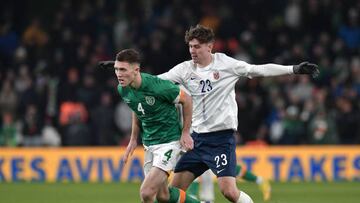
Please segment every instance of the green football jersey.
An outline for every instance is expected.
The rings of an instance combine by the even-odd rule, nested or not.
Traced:
[[[118,85],[118,91],[124,101],[132,110],[136,114],[138,119],[140,120],[143,132],[142,132],[141,136],[143,144],[147,146],[158,144],[167,143],[173,141],[179,140],[181,135],[181,128],[178,114],[174,102],[179,95],[181,89],[176,85],[167,80],[163,80],[157,77],[145,73],[141,73],[142,80],[141,85],[137,90],[129,86],[125,87]]]

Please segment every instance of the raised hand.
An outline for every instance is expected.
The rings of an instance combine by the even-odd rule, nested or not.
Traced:
[[[318,65],[307,62],[303,62],[301,63],[293,66],[293,70],[295,74],[310,74],[314,78],[318,76],[320,72],[318,68]]]
[[[97,66],[100,68],[113,68],[115,63],[114,61],[99,61]]]

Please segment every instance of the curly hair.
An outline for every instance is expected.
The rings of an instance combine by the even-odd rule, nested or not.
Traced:
[[[199,24],[195,26],[197,27],[190,27],[190,29],[186,31],[185,36],[185,41],[187,45],[191,40],[196,39],[201,43],[206,43],[213,42],[215,39],[215,35],[212,29]]]

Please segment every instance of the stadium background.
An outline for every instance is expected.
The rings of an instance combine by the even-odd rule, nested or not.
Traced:
[[[178,63],[190,58],[183,38],[185,30],[198,23],[212,27],[216,34],[215,51],[223,52],[235,58],[256,64],[268,63],[295,64],[305,60],[319,64],[321,75],[315,79],[305,76],[287,76],[272,78],[241,79],[236,86],[237,98],[239,109],[239,127],[237,135],[238,149],[238,159],[252,165],[255,172],[262,174],[274,181],[296,182],[303,181],[348,181],[353,190],[360,191],[360,124],[360,55],[360,2],[355,0],[342,1],[338,0],[276,0],[228,1],[192,0],[184,1],[148,0],[116,1],[112,0],[82,1],[35,1],[4,0],[0,8],[0,147],[0,191],[2,196],[21,191],[11,189],[13,185],[4,182],[41,182],[45,181],[66,182],[111,182],[120,180],[124,182],[118,185],[125,185],[130,176],[141,180],[142,173],[137,166],[141,165],[142,155],[141,148],[132,161],[134,169],[127,165],[123,172],[120,159],[129,138],[130,126],[130,112],[118,96],[116,90],[117,82],[112,70],[99,70],[95,64],[101,60],[112,60],[117,52],[124,48],[136,48],[143,53],[142,71],[155,74],[165,72]],[[330,184],[332,188],[349,190],[349,186],[335,186]],[[62,180],[50,179],[60,172]],[[282,200],[280,194],[276,201]]]

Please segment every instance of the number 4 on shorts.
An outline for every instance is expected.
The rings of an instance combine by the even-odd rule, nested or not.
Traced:
[[[168,162],[171,157],[171,155],[173,151],[171,148],[170,150],[168,150],[165,154],[164,152],[164,156],[168,157],[167,158],[166,162],[167,160]]]

